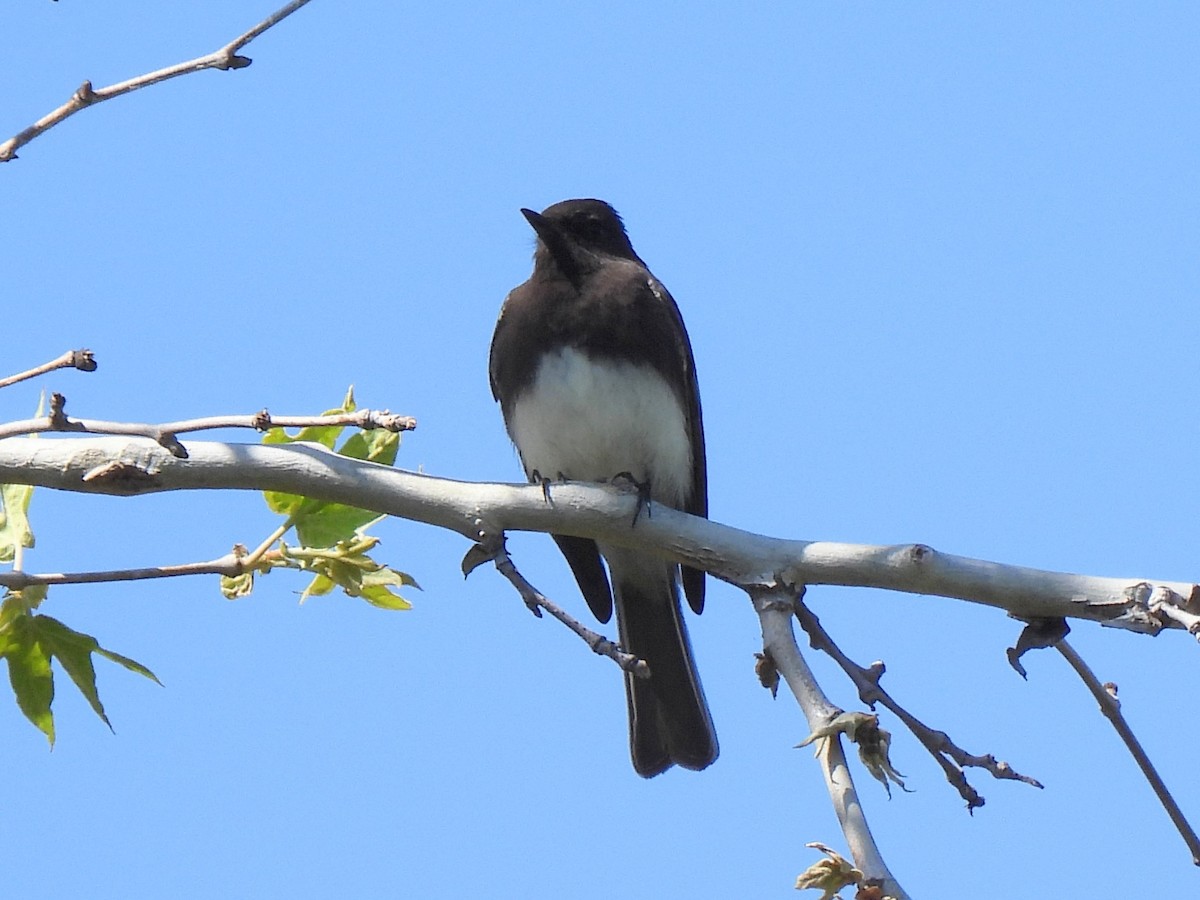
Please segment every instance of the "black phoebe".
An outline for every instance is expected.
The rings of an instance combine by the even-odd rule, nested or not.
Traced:
[[[538,235],[532,276],[508,295],[497,322],[490,353],[490,384],[528,477],[600,482],[624,473],[648,491],[649,501],[707,517],[707,474],[701,410],[692,351],[681,315],[672,297],[634,252],[617,211],[598,199],[561,201],[540,213],[520,210]],[[649,665],[649,680],[625,674],[633,765],[640,776],[651,777],[676,764],[699,771],[718,756],[716,735],[695,668],[677,591],[680,567],[653,555],[570,536],[554,536],[594,614],[604,623],[611,617],[615,595],[620,644]],[[683,567],[681,580],[691,608],[700,613],[704,600],[704,572]]]

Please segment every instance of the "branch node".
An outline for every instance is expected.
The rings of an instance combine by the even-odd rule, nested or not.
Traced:
[[[104,485],[106,489],[113,493],[130,495],[143,493],[156,487],[158,480],[156,476],[143,467],[127,461],[117,460],[97,466],[85,473],[81,478],[83,482]]]
[[[184,459],[189,458],[187,451],[174,433],[164,432],[158,436],[157,443],[172,454],[175,458]]]
[[[917,543],[909,546],[907,551],[911,562],[914,564],[921,564],[929,558],[936,555],[937,551],[928,545]]]
[[[77,350],[71,351],[70,361],[70,365],[79,370],[85,372],[95,372],[98,366],[93,353],[90,349],[83,348]]]
[[[94,91],[92,83],[88,80],[84,80],[80,86],[72,95],[72,99],[81,107],[86,107],[100,100]]]
[[[65,405],[66,399],[64,395],[58,392],[51,393],[49,419],[53,430],[67,430],[70,424],[65,412]]]

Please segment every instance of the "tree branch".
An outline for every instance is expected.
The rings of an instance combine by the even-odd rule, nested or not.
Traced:
[[[213,52],[197,58],[170,66],[106,87],[94,89],[90,81],[85,80],[68,101],[13,137],[0,144],[0,164],[17,158],[17,150],[67,118],[85,108],[144,87],[179,76],[208,69],[226,70],[243,68],[251,64],[251,58],[237,55],[237,51],[261,34],[306,4],[309,0],[292,1],[234,40]]]
[[[34,368],[0,379],[0,389],[23,381],[31,379],[61,368],[75,368],[85,372],[94,372],[97,368],[97,364],[91,351],[87,349],[80,349],[66,352],[57,358]],[[1,432],[0,437],[4,436]]]
[[[1075,575],[1006,565],[940,553],[924,545],[880,546],[788,540],[758,535],[656,505],[653,518],[640,517],[634,529],[630,525],[637,497],[611,487],[577,483],[555,484],[555,506],[546,505],[540,485],[473,483],[441,479],[343,457],[314,445],[269,446],[189,441],[189,459],[177,458],[151,441],[123,438],[40,439],[12,438],[0,442],[0,483],[31,484],[78,492],[129,495],[172,490],[217,489],[282,491],[343,503],[453,530],[476,543],[507,531],[526,530],[596,538],[622,546],[653,547],[665,557],[704,569],[722,580],[748,588],[798,584],[862,586],[960,599],[995,607],[1025,618],[1060,617],[1098,621],[1107,625],[1155,635],[1165,628],[1184,629],[1183,624],[1154,612],[1150,599],[1172,596],[1174,608],[1200,616],[1200,586],[1192,583]]]
[[[818,617],[801,602],[796,603],[796,615],[812,646],[830,655],[856,685],[861,701],[874,709],[878,702],[897,716],[940,765],[947,779],[965,801],[969,812],[984,805],[985,801],[966,780],[964,767],[981,767],[998,779],[1017,780],[1038,788],[1043,787],[1037,780],[1017,773],[1008,763],[998,760],[991,754],[979,756],[971,754],[956,745],[945,732],[930,728],[901,706],[879,683],[886,669],[882,662],[873,663],[870,667],[862,667],[849,658],[838,646],[820,623]]]
[[[210,561],[157,567],[70,573],[47,573],[37,574],[20,571],[0,572],[0,585],[10,590],[20,590],[35,585],[54,585],[98,583],[152,579],[202,574],[216,574],[232,577],[242,574],[246,568],[246,559],[232,553]]]
[[[21,435],[54,432],[83,433],[144,437],[154,441],[179,458],[188,459],[187,451],[176,436],[183,433],[226,428],[248,428],[263,432],[275,427],[294,428],[329,426],[348,426],[366,430],[383,429],[394,432],[414,431],[417,424],[414,417],[393,414],[386,410],[380,411],[361,409],[353,412],[316,416],[292,416],[274,417],[265,409],[251,415],[236,415],[205,417],[160,424],[129,423],[98,420],[71,419],[65,415],[65,396],[56,393],[52,395],[50,415],[34,419],[16,421],[0,425],[0,440]]]
[[[547,504],[540,485],[471,483],[435,478],[341,456],[317,444],[261,445],[191,441],[187,458],[179,458],[152,441],[116,437],[53,440],[17,437],[0,441],[0,484],[27,484],[83,493],[130,495],[176,490],[214,489],[286,492],[363,508],[452,530],[486,548],[510,529],[580,536],[661,553],[664,557],[703,569],[750,592],[763,625],[764,647],[799,699],[807,717],[824,718],[832,708],[808,673],[792,634],[793,599],[803,585],[855,585],[956,598],[1004,609],[1022,618],[1078,618],[1156,635],[1164,628],[1188,629],[1200,613],[1200,586],[1191,583],[1095,577],[1037,570],[941,554],[924,545],[878,546],[783,540],[749,533],[660,506],[630,527],[638,497],[610,486],[556,483],[554,505]],[[827,779],[859,866],[872,877],[891,878],[869,839],[838,740],[829,739],[821,752]],[[1176,615],[1162,615],[1164,603]]]
[[[762,627],[764,652],[787,683],[805,717],[810,732],[817,732],[841,712],[825,695],[799,649],[791,623],[796,599],[796,590],[781,588],[773,590],[756,590],[749,592]],[[886,896],[904,900],[908,897],[889,870],[871,833],[856,792],[839,735],[833,735],[818,742],[817,754],[834,808],[856,866],[869,879],[882,887]]]
[[[593,652],[611,659],[623,670],[642,678],[648,678],[651,673],[646,662],[622,649],[620,645],[584,625],[544,595],[522,576],[513,564],[501,539],[492,543],[496,545],[492,550],[476,544],[484,556],[490,554],[498,571],[508,579],[517,590],[527,607],[536,617],[541,618],[543,609],[583,640]],[[475,566],[469,562],[474,554],[468,553],[468,560],[464,560],[464,570],[467,574]]]
[[[1064,638],[1054,645],[1080,677],[1099,704],[1101,712],[1110,722],[1131,754],[1190,851],[1195,865],[1200,866],[1200,839],[1190,825],[1121,712],[1121,704],[1117,698],[1115,685],[1102,685],[1088,665]]]

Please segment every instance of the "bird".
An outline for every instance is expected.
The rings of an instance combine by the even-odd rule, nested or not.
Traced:
[[[571,198],[540,211],[520,209],[537,236],[531,277],[507,294],[490,346],[489,383],[527,476],[549,492],[551,479],[599,483],[623,476],[638,485],[640,502],[666,506],[707,518],[707,467],[700,399],[692,349],[680,311],[669,292],[634,251],[620,215],[604,200]],[[679,598],[679,582],[693,611],[702,612],[705,594],[704,571],[674,564],[653,553],[573,536],[553,535],[590,609],[601,622],[608,622],[615,606],[621,648],[648,663],[649,679],[625,673],[631,758],[635,772],[648,779],[675,765],[701,771],[716,760],[720,748],[697,671]]]

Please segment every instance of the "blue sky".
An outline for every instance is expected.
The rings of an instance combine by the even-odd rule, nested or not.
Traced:
[[[519,468],[486,385],[487,344],[503,295],[528,275],[533,236],[517,210],[576,196],[604,197],[623,213],[636,248],[677,298],[692,336],[705,408],[713,518],[773,536],[881,543],[923,541],[948,552],[1063,571],[1183,580],[1200,579],[1197,392],[1199,10],[1192,4],[580,4],[339,4],[317,0],[248,47],[250,69],[189,75],[83,112],[33,143],[1,171],[6,372],[84,345],[95,349],[101,369],[44,378],[78,416],[151,421],[221,413],[311,413],[336,404],[352,382],[362,403],[419,417],[398,464],[462,480],[517,480]],[[9,776],[1,825],[10,894],[58,897],[785,897],[812,856],[804,841],[842,844],[795,705],[767,697],[752,676],[758,623],[740,592],[713,584],[706,614],[689,625],[723,748],[712,769],[642,781],[629,767],[620,674],[551,622],[534,620],[494,571],[460,577],[461,538],[396,520],[380,527],[384,557],[422,582],[411,613],[384,613],[336,596],[295,605],[301,582],[272,574],[248,600],[225,602],[213,580],[53,590],[45,610],[154,668],[165,689],[106,665],[99,678],[115,737],[60,680],[54,752],[13,706],[0,711]],[[915,792],[892,798],[859,775],[868,814],[890,865],[914,896],[1188,896],[1200,875],[1091,699],[1055,653],[1027,657],[1027,684],[1004,661],[1020,626],[997,611],[950,600],[816,587],[808,600],[852,657],[887,662],[886,686],[914,712],[976,753],[992,752],[1047,784],[1045,792],[971,775],[989,803],[972,818],[918,745],[897,729],[893,758]],[[0,44],[0,138],[12,135],[65,100],[85,77],[104,85],[215,49],[271,11],[273,4],[22,3],[7,12]],[[107,568],[209,559],[274,527],[255,494],[97,498],[38,493],[31,570]],[[1179,632],[1152,639],[1077,623],[1071,639],[1104,679],[1119,683],[1124,709],[1194,822],[1200,817],[1194,758],[1197,645]],[[543,535],[512,536],[520,568],[549,595],[586,614],[566,568]],[[855,707],[854,690],[824,659],[812,660],[834,700]],[[25,418],[36,404],[36,386],[0,395],[4,418]]]

